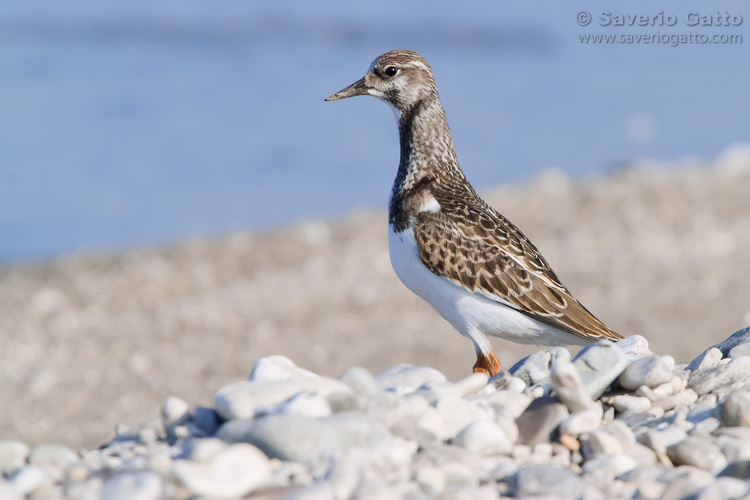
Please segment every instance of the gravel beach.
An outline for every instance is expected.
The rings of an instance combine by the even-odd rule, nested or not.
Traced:
[[[526,185],[483,190],[487,200],[522,229],[539,248],[572,292],[607,325],[626,336],[643,335],[654,355],[636,369],[635,354],[610,360],[614,375],[593,392],[575,350],[542,351],[497,340],[493,343],[506,370],[533,352],[546,369],[506,372],[491,382],[469,374],[475,357],[470,343],[399,283],[388,262],[385,213],[357,213],[337,221],[312,221],[270,232],[248,232],[111,255],[73,255],[50,263],[0,268],[0,339],[2,346],[0,405],[0,467],[16,492],[30,493],[45,485],[51,492],[77,498],[123,485],[186,499],[189,493],[225,499],[281,487],[285,495],[311,488],[341,488],[334,498],[347,498],[363,488],[388,494],[481,499],[483,494],[544,495],[544,477],[570,485],[571,491],[598,491],[605,498],[632,498],[636,487],[643,498],[658,498],[681,477],[697,490],[715,488],[699,498],[742,498],[748,484],[731,480],[747,473],[746,388],[750,367],[744,348],[704,351],[750,323],[750,149],[736,145],[711,163],[639,164],[600,177],[574,180],[553,169]],[[278,395],[234,414],[221,388],[245,379],[255,365],[255,381],[296,380]],[[269,434],[272,427],[307,429],[341,444],[324,450],[313,445],[296,455],[277,443],[261,443],[252,435]],[[205,492],[184,478],[245,468],[251,461],[258,472],[233,491]],[[547,434],[531,438],[523,420],[551,422]],[[401,363],[412,365],[389,384],[381,381]],[[256,361],[264,357],[268,366],[282,365],[259,375]],[[459,416],[440,413],[455,405],[466,410]],[[100,451],[74,452],[110,442],[115,443]],[[611,346],[599,346],[586,351],[614,352]],[[544,412],[542,416],[520,418],[528,411]],[[247,397],[247,381],[235,389]]]

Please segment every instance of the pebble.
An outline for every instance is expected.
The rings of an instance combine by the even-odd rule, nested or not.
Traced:
[[[338,379],[348,385],[357,394],[364,397],[370,397],[381,391],[381,386],[372,373],[366,369],[361,367],[350,367],[343,372]]]
[[[726,427],[733,427],[737,426],[744,427],[750,427],[750,389],[740,389],[729,394],[720,405],[718,415],[721,424]]]
[[[176,460],[173,467],[173,474],[191,493],[208,497],[223,498],[241,497],[250,493],[263,484],[270,475],[271,466],[267,457],[257,448],[249,444],[238,443],[221,450],[204,460]]]
[[[574,359],[573,363],[580,373],[584,385],[590,397],[596,399],[612,384],[627,366],[629,362],[626,355],[611,341],[603,340],[583,348]]]
[[[711,368],[719,364],[723,356],[722,351],[716,347],[710,347],[704,351],[686,366],[686,370],[693,371],[706,368]]]
[[[314,379],[321,378],[317,374],[299,367],[293,361],[286,357],[278,355],[274,355],[258,359],[255,363],[249,378],[250,381],[276,381],[300,379]]]
[[[644,385],[651,388],[655,388],[672,380],[675,366],[674,359],[668,356],[665,357],[653,355],[639,358],[628,365],[618,379],[621,387],[627,390],[633,390]]]
[[[553,367],[550,374],[551,385],[558,399],[565,405],[569,412],[573,413],[588,410],[594,407],[597,407],[601,410],[600,406],[595,404],[587,392],[582,381],[580,373],[572,363],[566,360],[562,360],[557,362]],[[601,420],[601,411],[600,412],[599,421]]]
[[[626,337],[616,342],[617,347],[632,360],[642,356],[647,356],[652,354],[647,339],[640,335],[631,335],[633,336]]]
[[[459,432],[453,440],[453,444],[466,448],[483,456],[488,455],[507,455],[511,453],[513,446],[512,442],[499,425],[490,420],[483,420],[479,419],[470,423]]]
[[[29,464],[40,466],[52,466],[65,468],[77,462],[79,458],[77,454],[68,448],[64,446],[56,444],[43,444],[33,448],[29,454],[28,459]]]
[[[723,469],[727,464],[726,459],[717,445],[709,439],[701,436],[691,436],[667,448],[667,455],[674,465],[689,465],[709,471],[717,472]]]
[[[575,499],[583,496],[583,489],[580,478],[568,470],[545,464],[530,464],[521,467],[508,483],[510,495],[518,497],[533,497],[546,496],[554,498]]]
[[[639,413],[645,412],[652,406],[652,402],[648,397],[635,396],[628,394],[620,394],[613,398],[612,403],[616,411],[620,413],[624,412]]]
[[[516,422],[519,432],[519,441],[524,444],[532,446],[540,442],[547,442],[554,438],[553,434],[559,425],[569,414],[567,408],[554,397],[550,396],[546,396],[536,399],[531,402],[521,415],[517,418]]]
[[[119,472],[107,478],[102,485],[101,494],[101,500],[160,500],[164,494],[164,486],[160,475],[153,471],[127,471]]]
[[[560,347],[541,350],[526,357],[517,362],[509,371],[512,375],[521,379],[529,386],[545,382],[550,376],[552,367],[559,361],[570,361],[570,353],[567,349]]]

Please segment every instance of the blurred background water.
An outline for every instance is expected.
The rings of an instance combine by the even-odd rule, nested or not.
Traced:
[[[644,158],[675,160],[687,156],[711,159],[732,143],[749,139],[748,59],[750,18],[738,27],[688,27],[681,23],[690,10],[750,15],[742,1],[723,1],[711,7],[699,2],[631,2],[606,5],[600,2],[518,1],[357,2],[146,0],[122,2],[95,0],[38,1],[28,0],[0,4],[0,263],[49,258],[72,251],[113,250],[247,228],[267,228],[303,218],[334,217],[358,208],[384,208],[398,160],[397,133],[389,109],[372,98],[324,104],[323,98],[361,77],[374,57],[387,50],[405,47],[422,53],[434,69],[462,166],[476,187],[522,181],[553,165],[576,177],[604,171]],[[579,34],[663,33],[742,34],[745,43],[730,45],[595,45],[579,43]],[[578,26],[575,16],[584,9],[595,17],[602,11],[654,15],[661,11],[679,17],[678,26],[624,27]]]

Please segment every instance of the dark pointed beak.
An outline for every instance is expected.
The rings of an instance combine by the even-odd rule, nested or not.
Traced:
[[[357,81],[336,93],[333,94],[326,98],[325,101],[333,101],[352,97],[362,95],[368,95],[369,88],[365,82],[365,77]]]

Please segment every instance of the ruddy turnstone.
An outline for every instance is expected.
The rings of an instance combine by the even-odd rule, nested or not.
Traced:
[[[364,77],[326,99],[332,101],[363,95],[374,96],[389,105],[397,118],[400,143],[400,160],[389,203],[389,249],[392,266],[403,284],[427,302],[460,333],[472,340],[478,358],[472,370],[495,375],[500,369],[500,363],[492,350],[488,336],[494,336],[525,344],[562,345],[583,344],[604,339],[619,340],[621,336],[608,328],[572,296],[536,248],[517,227],[486,203],[475,191],[459,166],[445,114],[430,65],[415,51],[398,50],[385,53],[375,59]]]

